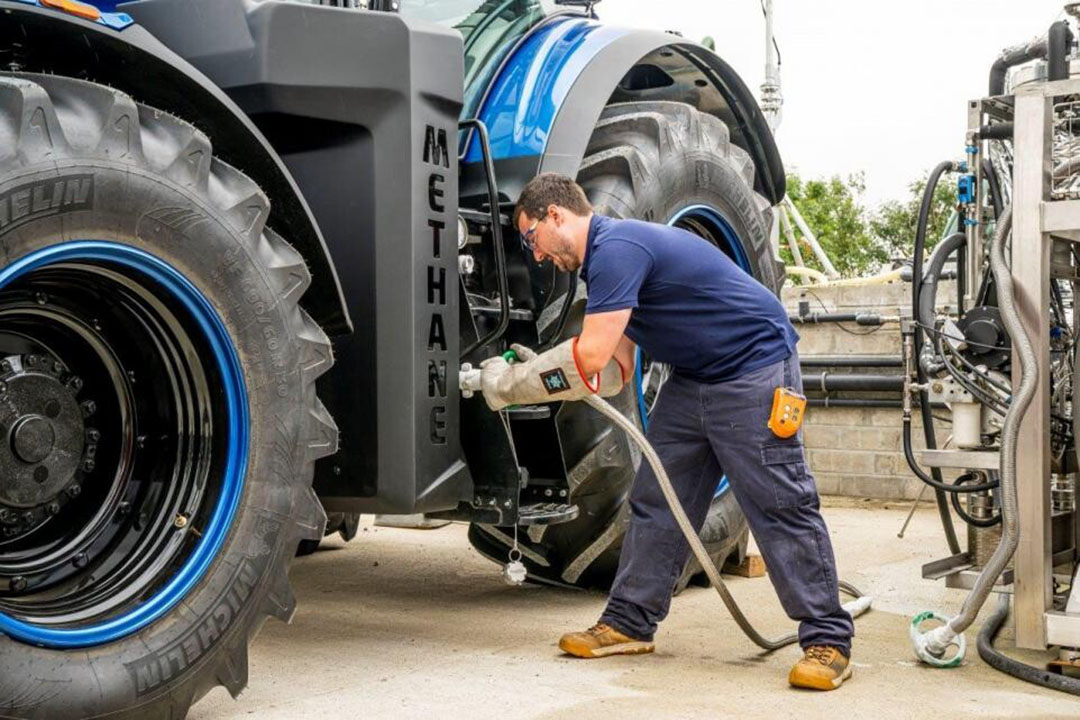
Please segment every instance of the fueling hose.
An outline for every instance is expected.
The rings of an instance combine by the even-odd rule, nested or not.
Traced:
[[[690,548],[735,621],[746,636],[760,647],[770,652],[798,641],[798,634],[794,633],[776,638],[767,638],[759,633],[746,617],[723,581],[721,575],[684,510],[658,455],[643,434],[633,422],[597,395],[589,395],[584,401],[625,431],[628,437],[640,447],[644,457],[655,473],[660,487],[672,513]],[[870,608],[873,599],[841,579],[838,583],[839,588],[856,599],[843,605],[844,609],[854,618],[860,615]]]
[[[1016,307],[1011,272],[1004,259],[1004,244],[1011,231],[1012,212],[1009,206],[1002,214],[991,248],[990,256],[991,268],[999,289],[998,296],[1002,320],[1011,338],[1021,370],[1021,380],[1006,413],[1001,432],[999,495],[1001,504],[1002,538],[974,584],[959,613],[951,620],[932,612],[923,613],[912,619],[910,635],[917,656],[926,663],[939,667],[953,667],[961,662],[966,649],[963,633],[973,622],[997,580],[1014,553],[1018,543],[1016,472],[1017,444],[1020,424],[1036,390],[1036,358],[1032,343],[1019,317]],[[917,628],[921,622],[931,618],[946,622],[924,634]],[[945,658],[949,646],[958,648],[954,656]]]
[[[605,416],[626,433],[629,439],[640,447],[644,458],[650,465],[656,476],[661,490],[678,525],[696,558],[732,616],[745,635],[758,646],[767,651],[771,651],[790,645],[798,640],[797,632],[776,638],[768,638],[760,634],[746,617],[723,581],[719,570],[713,561],[682,506],[659,457],[644,435],[632,421],[598,395],[588,395],[583,401]],[[871,607],[872,597],[866,595],[849,583],[839,580],[838,588],[856,599],[842,606],[854,619]],[[466,364],[461,367],[460,387],[464,393],[482,392],[481,370]],[[508,361],[516,358],[512,350],[503,355]]]

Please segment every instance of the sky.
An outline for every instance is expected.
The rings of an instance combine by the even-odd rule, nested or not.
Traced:
[[[867,188],[864,200],[871,208],[890,198],[906,199],[908,185],[943,159],[962,159],[967,101],[986,94],[990,66],[1002,49],[1042,35],[1053,21],[1062,17],[1065,0],[774,0],[774,27],[781,55],[781,82],[784,106],[777,139],[786,168],[808,179],[864,172]],[[686,38],[699,41],[708,34],[716,40],[716,52],[735,68],[757,97],[765,73],[764,19],[759,0],[604,0],[595,7],[603,22],[627,26],[681,32]]]

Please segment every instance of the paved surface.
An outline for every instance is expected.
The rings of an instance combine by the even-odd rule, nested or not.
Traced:
[[[841,575],[875,596],[875,609],[856,622],[855,678],[835,693],[794,691],[786,685],[787,670],[799,653],[792,647],[764,656],[741,634],[712,590],[693,588],[674,600],[671,617],[660,627],[655,655],[585,660],[563,657],[554,645],[561,632],[589,627],[603,608],[603,595],[546,588],[505,586],[497,568],[469,548],[462,525],[427,531],[378,528],[367,524],[352,544],[329,539],[318,553],[293,564],[300,607],[291,627],[270,620],[251,651],[251,685],[235,702],[219,687],[194,708],[191,718],[203,720],[256,716],[261,719],[332,718],[578,718],[590,716],[617,718],[826,717],[913,718],[917,717],[1076,718],[1080,713],[1080,699],[1025,684],[986,667],[972,647],[965,667],[949,670],[931,669],[914,662],[907,637],[908,617],[927,608],[954,614],[965,594],[919,578],[919,565],[944,553],[935,509],[919,509],[904,540],[895,537],[907,508],[848,501],[827,502],[826,514],[838,553]],[[757,625],[773,635],[790,628],[766,579],[731,578],[731,589]]]

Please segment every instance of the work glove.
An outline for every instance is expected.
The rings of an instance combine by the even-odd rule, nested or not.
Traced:
[[[576,336],[540,354],[516,343],[510,347],[522,362],[511,364],[500,355],[481,362],[481,383],[483,395],[489,407],[496,411],[512,405],[530,405],[558,401],[580,400],[592,394],[609,397],[618,393],[624,384],[623,371],[614,357],[601,372],[586,380],[580,373],[575,357]]]

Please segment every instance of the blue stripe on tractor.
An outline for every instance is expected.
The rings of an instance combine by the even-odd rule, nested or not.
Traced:
[[[101,10],[101,17],[94,22],[109,27],[115,30],[124,30],[135,22],[128,14],[115,11],[119,0],[78,0],[84,4],[93,6]],[[14,0],[17,2],[38,7],[44,7],[39,0]]]
[[[674,225],[683,218],[694,219],[702,221],[719,232],[726,247],[720,247],[747,273],[752,273],[748,257],[736,233],[720,212],[711,207],[699,204],[689,206],[675,213],[668,221],[667,225]],[[644,401],[643,377],[641,367],[641,351],[639,347],[635,359],[635,378],[637,383],[639,411],[643,427],[648,428],[648,413]],[[729,489],[730,484],[726,475],[721,478],[714,497],[718,497]]]
[[[0,612],[0,632],[25,643],[56,649],[84,648],[112,642],[137,632],[163,617],[179,603],[203,577],[222,547],[232,525],[243,493],[248,460],[250,417],[246,388],[237,352],[220,316],[205,296],[177,270],[160,259],[131,246],[101,241],[77,241],[53,246],[24,257],[0,270],[0,289],[23,276],[49,265],[68,262],[91,262],[116,265],[135,271],[150,279],[176,299],[202,331],[212,351],[212,359],[221,375],[227,414],[227,454],[218,502],[198,544],[180,569],[155,595],[122,615],[94,625],[71,628],[54,628],[30,624]]]
[[[572,86],[589,62],[607,45],[626,34],[627,30],[601,25],[595,21],[579,17],[567,17],[563,19],[555,18],[539,26],[517,49],[507,61],[493,82],[478,114],[487,127],[493,159],[543,155],[552,124]],[[470,140],[464,162],[479,162],[482,158],[478,143]]]

